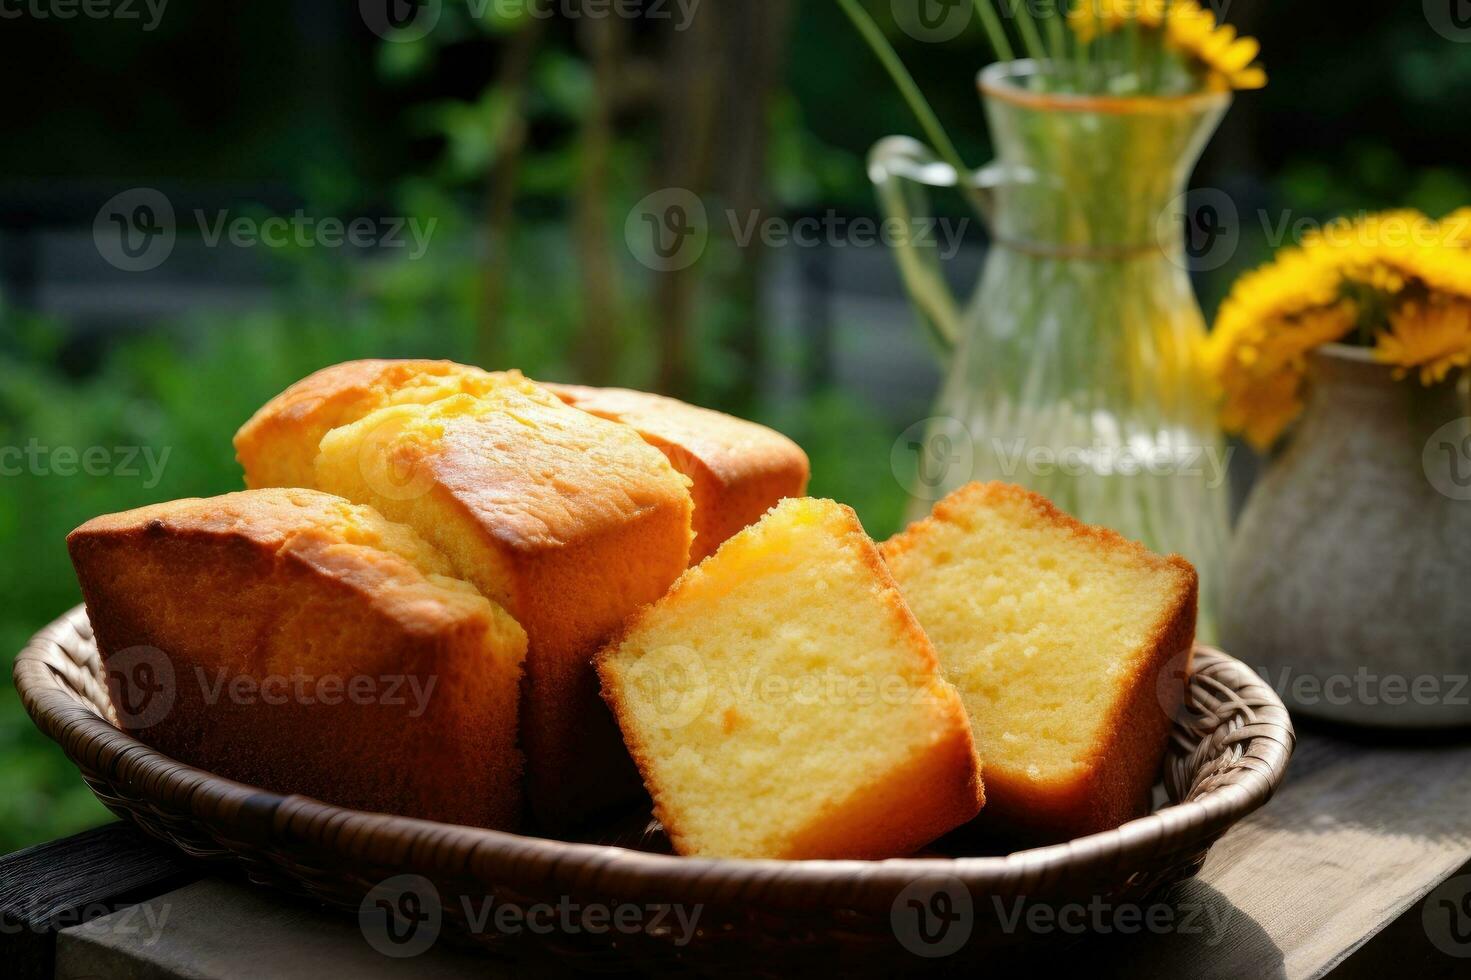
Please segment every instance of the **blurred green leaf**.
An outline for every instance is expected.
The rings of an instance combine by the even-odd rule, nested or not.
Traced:
[[[423,74],[433,63],[436,47],[432,40],[433,32],[423,38],[379,45],[377,49],[377,64],[380,76],[393,81],[400,81]]]

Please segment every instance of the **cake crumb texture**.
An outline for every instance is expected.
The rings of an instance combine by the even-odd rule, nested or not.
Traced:
[[[932,646],[917,624],[852,510],[828,500],[788,499],[684,575],[667,596],[645,611],[598,659],[604,689],[656,804],[656,812],[681,854],[758,858],[883,858],[907,854],[974,816],[983,802],[978,762],[959,695],[941,676]]]
[[[882,552],[909,604],[938,651],[945,675],[963,696],[985,766],[989,803],[981,824],[1029,839],[1065,839],[1114,827],[1146,811],[1173,717],[1183,695],[1182,671],[1193,645],[1198,587],[1195,570],[1179,556],[1161,557],[1113,532],[1080,523],[1037,495],[1010,484],[966,485],[941,501],[931,515],[885,543]]]

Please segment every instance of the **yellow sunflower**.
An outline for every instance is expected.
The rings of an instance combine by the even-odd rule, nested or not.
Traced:
[[[1457,247],[1471,249],[1471,207],[1466,207],[1458,210],[1443,218],[1441,223],[1447,244]]]
[[[1271,445],[1302,409],[1308,353],[1321,345],[1342,340],[1361,330],[1375,337],[1375,358],[1395,367],[1397,378],[1416,371],[1423,384],[1441,383],[1453,370],[1471,368],[1471,208],[1435,221],[1414,210],[1391,211],[1338,220],[1303,238],[1302,245],[1281,250],[1273,262],[1240,278],[1223,304],[1206,348],[1206,364],[1223,391],[1222,424],[1229,431],[1241,434],[1260,449]]]
[[[1309,351],[1343,338],[1355,328],[1355,311],[1349,302],[1341,301],[1261,324],[1253,337],[1232,340],[1215,331],[1208,343],[1208,362],[1225,395],[1221,422],[1227,431],[1243,434],[1254,447],[1265,451],[1277,439],[1302,408]]]
[[[1282,325],[1305,320],[1315,312],[1340,311],[1335,315],[1352,325],[1352,315],[1340,304],[1343,277],[1333,254],[1319,250],[1285,248],[1272,263],[1241,276],[1220,308],[1207,350],[1208,363],[1219,373],[1230,359],[1249,366],[1260,362],[1281,363]],[[1336,320],[1312,320],[1312,332],[1336,328],[1327,326]]]
[[[1220,417],[1223,428],[1229,432],[1240,434],[1255,448],[1264,452],[1272,446],[1304,408],[1304,377],[1301,371],[1284,369],[1273,373],[1248,375],[1227,384]]]
[[[1069,12],[1067,21],[1082,43],[1090,43],[1100,34],[1120,29],[1129,21],[1136,20],[1143,26],[1156,29],[1163,23],[1168,9],[1173,5],[1171,0],[1077,0],[1077,4]]]
[[[1170,8],[1166,33],[1169,44],[1205,67],[1214,86],[1240,90],[1259,89],[1268,84],[1264,68],[1254,62],[1260,51],[1260,43],[1252,37],[1238,37],[1234,26],[1218,23],[1213,12],[1200,6],[1195,0],[1183,0]]]
[[[1404,209],[1336,221],[1304,239],[1304,249],[1333,251],[1347,280],[1392,297],[1412,285],[1426,291],[1471,299],[1471,213],[1471,209],[1455,213],[1437,222],[1417,211]]]
[[[1455,301],[1430,302],[1407,302],[1390,315],[1389,330],[1378,335],[1374,353],[1377,360],[1395,366],[1395,378],[1404,378],[1411,370],[1419,370],[1421,384],[1428,385],[1443,382],[1453,369],[1471,366],[1471,303]]]
[[[1119,30],[1132,21],[1149,30],[1162,31],[1164,42],[1206,73],[1209,85],[1214,88],[1245,90],[1263,88],[1268,81],[1264,69],[1254,62],[1260,51],[1260,43],[1251,37],[1238,37],[1235,28],[1218,22],[1215,13],[1195,0],[1078,0],[1068,15],[1069,24],[1081,43],[1090,44],[1101,34]]]

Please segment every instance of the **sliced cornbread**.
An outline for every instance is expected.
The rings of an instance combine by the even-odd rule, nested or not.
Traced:
[[[518,694],[527,637],[510,615],[452,574],[450,562],[407,528],[327,494],[298,489],[250,491],[207,500],[182,500],[91,520],[67,538],[122,727],[176,759],[274,792],[303,794],[343,806],[495,828],[513,827],[519,814],[521,758],[516,746]]]
[[[574,409],[539,387],[516,377],[475,396],[459,395],[429,403],[391,405],[325,435],[314,467],[317,487],[375,507],[390,518],[410,525],[447,555],[461,574],[514,615],[530,637],[521,742],[528,758],[528,790],[533,811],[544,825],[569,825],[624,797],[638,784],[607,712],[599,701],[589,658],[601,643],[637,608],[660,597],[687,565],[692,505],[685,479],[631,428]]]
[[[940,676],[935,654],[851,509],[829,501],[789,498],[683,576],[669,594],[646,610],[597,659],[603,687],[670,837],[681,854],[756,858],[883,858],[907,854],[975,816],[983,802],[978,763],[958,693]]]
[[[804,495],[810,471],[807,456],[795,442],[765,426],[654,394],[628,390],[549,384],[548,388],[568,403],[598,416],[633,426],[647,442],[663,451],[675,469],[690,478],[694,506],[693,521],[695,536],[691,551],[692,565],[713,553],[727,538],[758,520],[771,507],[784,498]]]
[[[1181,557],[1160,557],[1112,532],[1081,524],[1037,495],[1007,484],[970,484],[940,501],[930,516],[887,542],[882,551],[902,592],[939,653],[945,676],[959,689],[972,719],[979,753],[985,764],[988,804],[982,823],[1028,839],[1063,839],[1111,828],[1143,812],[1157,774],[1184,683],[1169,676],[1171,658],[1188,657],[1196,627],[1197,575]]]
[[[353,422],[374,410],[394,404],[426,403],[457,394],[480,395],[507,377],[447,361],[421,360],[360,360],[327,367],[301,380],[264,405],[236,434],[234,444],[249,487],[313,487],[315,458],[321,438],[331,429]]]

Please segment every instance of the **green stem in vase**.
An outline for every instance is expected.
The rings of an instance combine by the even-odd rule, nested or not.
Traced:
[[[1163,86],[1163,76],[1165,61],[1165,39],[1171,14],[1172,0],[1163,0],[1162,18],[1158,28],[1149,34],[1149,77],[1148,81],[1149,91],[1159,95]]]
[[[1075,38],[1077,87],[1080,92],[1085,90],[1089,84],[1089,77],[1091,70],[1091,61],[1092,45],[1079,38]]]
[[[1069,75],[1071,67],[1067,52],[1066,32],[1062,13],[1060,8],[1045,18],[1050,48],[1050,58],[1055,76],[1061,81]]]
[[[1160,94],[1162,79],[1163,51],[1162,39],[1158,32],[1152,31],[1145,34],[1144,68],[1141,77],[1141,83],[1145,91],[1154,94]]]
[[[973,0],[974,6],[996,54],[1003,61],[1015,61],[1015,55],[1000,18],[993,6],[991,0]]]
[[[1011,0],[1011,14],[1017,23],[1019,33],[1023,40],[1028,56],[1039,62],[1047,60],[1047,52],[1036,24],[1028,5],[1031,0]]]
[[[1103,29],[1103,13],[1101,0],[1083,0],[1092,6],[1095,25],[1093,39],[1091,43],[1094,64],[1090,85],[1090,91],[1095,93],[1107,90],[1108,73],[1113,58],[1112,43],[1109,33]]]
[[[1125,57],[1123,62],[1127,68],[1126,78],[1130,78],[1131,84],[1125,89],[1135,94],[1141,93],[1143,87],[1143,61],[1142,28],[1137,18],[1130,18],[1124,28]]]
[[[1100,35],[1099,82],[1099,91],[1109,93],[1114,92],[1114,84],[1121,73],[1121,67],[1124,63],[1124,56],[1121,30],[1105,31]]]
[[[976,206],[980,205],[980,194],[968,178],[970,171],[910,73],[879,27],[856,0],[837,0],[868,43],[899,89],[939,156],[955,170],[959,188]]]

